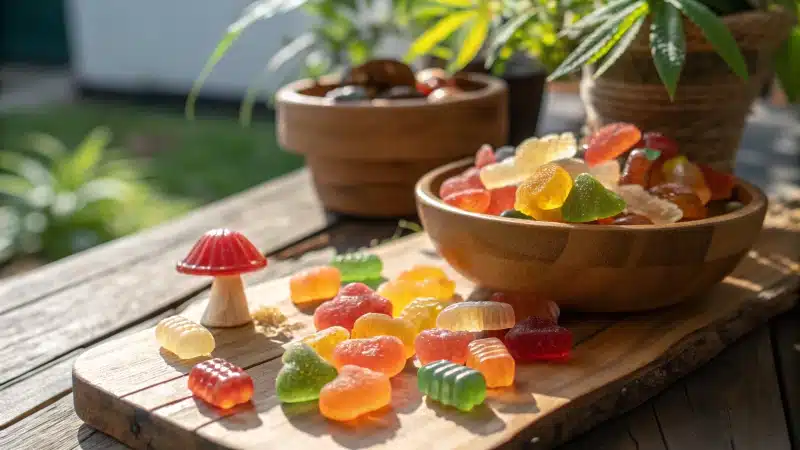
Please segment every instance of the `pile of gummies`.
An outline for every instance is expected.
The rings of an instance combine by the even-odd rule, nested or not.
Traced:
[[[439,266],[417,265],[372,289],[365,282],[381,278],[383,263],[376,255],[356,252],[336,256],[330,264],[301,271],[289,278],[291,301],[300,307],[318,304],[312,316],[316,332],[287,345],[275,383],[276,396],[284,403],[317,401],[322,415],[331,420],[346,421],[391,406],[392,386],[389,379],[401,373],[413,357],[418,361],[418,389],[432,400],[462,411],[470,411],[486,399],[487,389],[513,386],[517,364],[539,361],[563,361],[568,359],[573,343],[572,332],[558,325],[559,309],[556,303],[517,293],[495,293],[489,301],[463,301],[455,292],[455,284]],[[254,390],[252,378],[242,369],[219,357],[198,363],[190,372],[188,386],[195,396],[217,407],[228,408],[250,401]],[[202,326],[179,316],[162,320],[155,331],[161,346],[184,359],[210,354],[214,347],[213,335]]]
[[[349,69],[343,76],[340,82],[341,86],[327,92],[324,96],[337,103],[382,99],[388,100],[395,99],[406,99],[425,98],[430,102],[439,102],[458,97],[463,91],[459,85],[459,79],[451,76],[441,68],[426,68],[414,73],[411,67],[399,61],[390,59],[375,59]]]
[[[717,171],[706,165],[694,163],[679,153],[678,143],[658,132],[643,132],[630,123],[614,123],[601,128],[585,139],[583,158],[576,158],[578,147],[575,136],[569,133],[527,139],[516,147],[502,147],[495,151],[487,144],[478,150],[474,165],[460,174],[444,180],[439,189],[439,197],[448,204],[472,212],[521,219],[558,222],[632,225],[665,224],[702,219],[709,215],[708,202],[733,198],[735,179],[733,175]],[[724,211],[734,210],[742,206],[738,201],[724,203]]]

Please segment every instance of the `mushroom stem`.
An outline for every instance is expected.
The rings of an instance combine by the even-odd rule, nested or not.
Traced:
[[[240,275],[234,276],[219,276],[214,279],[211,290],[209,301],[201,320],[202,325],[210,327],[234,327],[243,325],[251,322],[251,318],[244,289],[244,285]]]

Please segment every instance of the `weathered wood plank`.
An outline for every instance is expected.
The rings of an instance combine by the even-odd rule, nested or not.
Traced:
[[[0,350],[0,385],[38,366],[76,349],[93,343],[147,317],[169,308],[174,307],[189,296],[207,287],[210,281],[207,277],[194,277],[177,274],[172,268],[175,262],[185,255],[193,243],[184,241],[180,246],[156,248],[152,255],[114,269],[84,283],[61,290],[47,297],[44,301],[25,304],[0,315],[0,341],[6,343]],[[234,215],[209,217],[203,227],[227,226],[243,232],[262,250],[274,251],[327,226],[328,221],[315,196],[303,177],[298,177],[295,182],[278,184],[278,188],[269,188],[270,196],[261,203],[244,207],[239,204]]]
[[[39,411],[27,419],[16,423],[5,429],[0,431],[0,448],[7,450],[22,450],[39,449],[43,450],[73,448],[81,441],[94,432],[92,428],[84,424],[74,412],[72,395],[68,395]]]
[[[794,449],[800,449],[800,319],[800,307],[796,307],[794,310],[777,318],[772,324],[773,342],[780,384],[789,433]]]

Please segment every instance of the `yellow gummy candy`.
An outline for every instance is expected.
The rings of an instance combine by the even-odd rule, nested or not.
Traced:
[[[377,293],[391,301],[393,305],[393,313],[396,317],[403,309],[415,299],[421,297],[431,297],[443,300],[450,300],[455,293],[455,282],[447,277],[446,273],[440,267],[424,265],[417,265],[402,273],[398,277],[383,284],[378,288]]]
[[[181,316],[174,316],[163,319],[159,322],[155,329],[156,338],[159,344],[165,349],[171,352],[182,359],[189,359],[210,354],[215,349],[215,340],[211,332],[199,324],[192,321]]]
[[[351,335],[353,339],[367,338],[378,336],[394,336],[401,340],[404,345],[407,359],[411,357],[415,354],[415,347],[416,329],[411,322],[403,318],[393,318],[385,314],[375,313],[367,313],[357,319],[354,324]]]
[[[447,300],[442,300],[430,297],[421,297],[415,299],[402,310],[398,317],[408,320],[413,325],[418,333],[424,330],[429,329],[436,328],[436,318],[442,310],[451,303]]]
[[[341,326],[332,326],[305,337],[301,341],[308,345],[321,357],[330,363],[334,348],[340,343],[350,338],[350,332],[345,328]]]
[[[554,163],[548,163],[537,168],[533,175],[521,184],[517,191],[515,205],[515,209],[533,217],[536,210],[551,210],[559,208],[563,205],[572,187],[573,179],[565,169]]]

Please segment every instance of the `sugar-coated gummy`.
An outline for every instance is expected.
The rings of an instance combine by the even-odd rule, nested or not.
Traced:
[[[288,403],[302,402],[318,399],[320,391],[325,384],[333,380],[337,374],[337,370],[320,356],[308,345],[302,342],[296,342],[289,345],[282,357],[283,365],[276,378],[276,393],[281,402]]]
[[[330,362],[334,348],[340,343],[350,338],[350,332],[346,329],[340,326],[333,326],[305,337],[300,340],[308,345],[324,359]]]
[[[642,137],[641,131],[635,125],[620,122],[607,125],[601,128],[588,137],[584,159],[590,167],[605,161],[614,159],[626,152],[639,142]]]
[[[414,340],[417,333],[416,329],[411,322],[403,318],[394,318],[386,314],[372,313],[367,313],[356,320],[351,334],[352,338],[367,338],[377,336],[392,336],[396,337],[402,341],[405,349],[406,358],[412,357],[415,353],[415,349]]]
[[[485,166],[496,162],[495,154],[493,150],[491,145],[485,144],[476,152],[475,163],[475,167],[480,168]]]
[[[330,299],[337,295],[341,284],[341,275],[339,269],[331,266],[321,266],[303,270],[293,275],[290,279],[290,295],[292,302],[297,304]]]
[[[468,353],[468,346],[474,339],[474,334],[466,331],[456,331],[435,328],[421,331],[415,340],[415,344],[418,358],[421,364],[426,364],[440,360],[445,360],[453,362],[457,364],[463,364],[466,362]]]
[[[425,297],[431,297],[444,300],[448,300],[452,298],[455,292],[455,283],[447,277],[440,268],[432,266],[421,266],[405,272],[396,278],[388,281],[379,286],[377,293],[391,301],[394,315],[399,315],[402,310],[416,298]]]
[[[383,373],[390,377],[394,376],[401,372],[405,366],[407,360],[405,347],[400,339],[394,336],[374,336],[376,337],[350,339],[339,343],[333,350],[332,361],[335,367],[340,368],[346,365],[355,365]]]
[[[214,358],[197,364],[191,369],[188,379],[188,387],[193,395],[214,406],[224,409],[229,409],[236,405],[250,401],[254,391],[253,380],[243,369],[221,358]]]
[[[483,374],[487,387],[491,388],[511,386],[514,382],[515,374],[515,361],[501,340],[495,337],[474,340],[468,344],[468,354],[466,366],[479,371]]]
[[[360,316],[370,312],[392,315],[392,303],[362,283],[350,283],[340,289],[339,294],[331,300],[322,303],[314,312],[314,320],[315,328],[319,331],[334,326],[340,326],[351,331],[355,322]]]
[[[518,323],[506,333],[504,341],[509,351],[516,361],[523,363],[537,361],[560,361],[568,359],[573,343],[573,337],[570,330],[537,317],[528,317]]]
[[[388,406],[391,402],[391,384],[388,377],[382,373],[373,371],[366,368],[350,365],[346,365],[340,368],[337,378],[324,386],[320,393],[319,408],[322,415],[329,419],[339,421],[347,421],[355,419],[361,415],[375,411]]]
[[[343,254],[338,254],[332,260],[330,265],[340,270],[342,282],[349,282],[370,280],[380,278],[383,268],[382,260],[376,255],[364,252],[350,252]]]
[[[480,179],[487,189],[494,189],[519,183],[530,177],[539,166],[552,161],[573,157],[577,149],[576,141],[574,135],[570,133],[546,135],[540,138],[535,137],[527,139],[517,146],[515,155],[506,159],[501,162],[484,166],[480,171]]]
[[[436,327],[436,319],[441,311],[450,304],[450,300],[443,300],[431,297],[417,297],[412,302],[405,306],[398,316],[407,320],[413,325],[417,333],[429,329]]]
[[[507,303],[484,301],[476,302],[462,302],[453,304],[444,309],[437,318],[437,328],[461,331],[477,331],[507,329],[512,327],[516,321],[513,307]]]
[[[620,185],[616,191],[625,202],[627,212],[641,215],[646,217],[655,224],[665,224],[674,223],[680,220],[683,216],[683,212],[677,205],[673,203],[655,196],[645,191],[643,187],[637,184]]]
[[[173,316],[164,319],[159,322],[155,329],[156,338],[159,344],[165,349],[182,359],[191,359],[197,357],[211,354],[215,347],[215,340],[211,332],[201,325],[181,316]]]
[[[516,192],[516,200],[513,208],[537,219],[537,213],[541,210],[553,210],[561,207],[572,189],[573,180],[567,171],[556,164],[549,163],[541,166],[527,179],[520,185]]]
[[[448,361],[440,360],[420,367],[418,371],[418,387],[420,391],[431,399],[463,411],[470,411],[476,406],[482,404],[486,396],[486,383],[482,374],[475,370]]]
[[[655,160],[650,158],[648,150],[639,148],[631,151],[627,158],[619,180],[619,184],[637,184],[645,188],[648,187],[651,170]]]
[[[582,223],[615,216],[625,209],[626,203],[619,195],[608,189],[590,174],[581,174],[575,180],[571,191],[561,209],[561,213],[564,221]]]
[[[448,195],[442,198],[444,202],[450,205],[470,212],[483,213],[487,210],[491,202],[491,193],[485,189],[467,189],[465,190],[456,192]]]
[[[604,161],[591,167],[588,173],[592,176],[604,186],[609,189],[615,189],[619,182],[621,171],[621,167],[619,163],[616,159],[611,159],[613,160]]]

